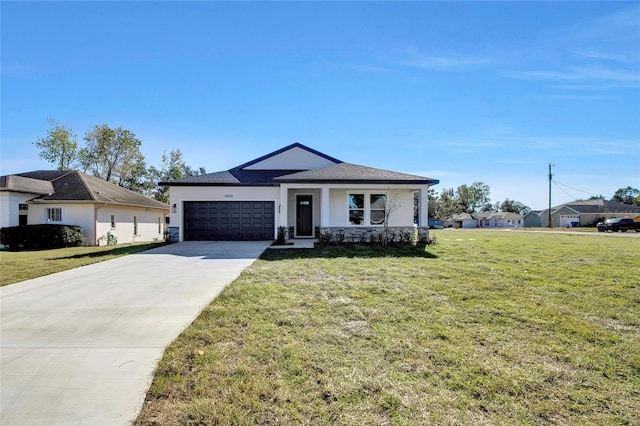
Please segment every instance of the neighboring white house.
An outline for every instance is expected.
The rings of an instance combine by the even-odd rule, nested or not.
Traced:
[[[321,233],[344,233],[347,239],[367,239],[385,229],[385,221],[389,232],[414,232],[414,193],[419,197],[418,222],[421,236],[428,236],[427,197],[429,186],[440,182],[434,179],[346,163],[302,145],[296,143],[226,171],[195,176],[159,183],[170,187],[171,224],[170,231],[173,240],[268,240],[275,239],[278,227],[285,227],[288,238],[315,238]]]
[[[513,228],[523,226],[524,222],[524,217],[520,214],[508,212],[475,212],[473,213],[463,213],[453,217],[449,221],[457,228]]]
[[[163,239],[165,228],[165,221],[170,209],[167,205],[116,185],[78,171],[58,170],[41,170],[0,177],[0,227],[49,223],[81,226],[88,245],[106,245],[107,233],[111,233],[121,243],[152,241],[156,239]]]

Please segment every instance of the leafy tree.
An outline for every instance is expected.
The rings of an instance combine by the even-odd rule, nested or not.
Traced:
[[[498,210],[504,212],[509,212],[524,215],[531,211],[531,208],[518,201],[512,200],[506,197],[505,201],[500,203],[496,203],[497,207],[499,205]]]
[[[630,186],[625,187],[627,188],[619,188],[614,194],[611,198],[611,201],[633,205],[640,206],[640,190],[637,189]]]
[[[106,125],[96,126],[85,134],[86,146],[79,151],[80,165],[84,172],[88,172],[94,176],[124,186],[129,182],[129,186],[135,186],[131,184],[134,174],[140,174],[144,167],[144,157],[140,150],[141,142],[132,131],[120,127],[113,129]]]
[[[205,167],[201,167],[196,171],[186,164],[180,149],[168,151],[168,154],[165,150],[162,155],[162,161],[160,169],[153,166],[149,168],[149,174],[154,182],[153,196],[156,200],[167,203],[169,202],[169,188],[157,185],[157,182],[177,179],[206,173]]]
[[[133,167],[129,171],[129,173],[119,179],[119,185],[125,188],[149,197],[152,197],[155,186],[150,169],[147,169],[146,162],[143,160],[135,163]]]
[[[439,207],[437,211],[437,217],[443,219],[447,219],[465,211],[464,207],[456,196],[453,187],[448,189],[443,189],[440,194]]]
[[[71,168],[78,158],[78,150],[77,137],[70,128],[67,128],[54,119],[50,118],[48,120],[50,127],[47,132],[47,136],[43,137],[38,137],[35,145],[40,149],[39,157],[44,160],[52,164],[56,165],[59,170],[67,170]]]
[[[455,195],[458,201],[463,207],[463,211],[470,213],[477,211],[480,208],[490,202],[490,187],[482,182],[475,182],[469,186],[465,185],[467,184],[457,187]]]

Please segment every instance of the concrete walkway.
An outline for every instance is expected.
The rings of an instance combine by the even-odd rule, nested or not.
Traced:
[[[271,242],[184,242],[18,283],[0,288],[0,360],[0,422],[3,426],[16,425],[80,425],[105,426],[126,425],[135,419],[151,381],[153,371],[165,348],[198,314],[213,299],[266,249]]]

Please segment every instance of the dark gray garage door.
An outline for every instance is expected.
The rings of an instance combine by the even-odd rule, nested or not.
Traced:
[[[185,215],[185,240],[272,240],[274,236],[274,202],[251,201],[247,202],[195,201],[185,203],[184,207]]]

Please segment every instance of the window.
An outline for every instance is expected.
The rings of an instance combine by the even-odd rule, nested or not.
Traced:
[[[21,211],[27,211],[28,209],[28,205],[26,204],[19,204],[18,206],[18,210]]]
[[[111,229],[115,229],[116,227],[115,215],[111,215],[110,217]]]
[[[385,219],[385,214],[386,202],[387,198],[385,194],[370,194],[370,225],[384,225]]]
[[[348,194],[349,216],[349,225],[364,225],[364,194]]]
[[[133,216],[133,232],[134,236],[137,236],[138,234],[138,229],[137,216]]]
[[[349,225],[364,225],[377,226],[384,225],[385,221],[385,216],[388,198],[386,194],[374,193],[365,193],[355,194],[348,194],[348,217]]]
[[[62,220],[62,208],[58,207],[53,207],[55,208],[46,208],[46,216],[47,222],[61,222]]]

